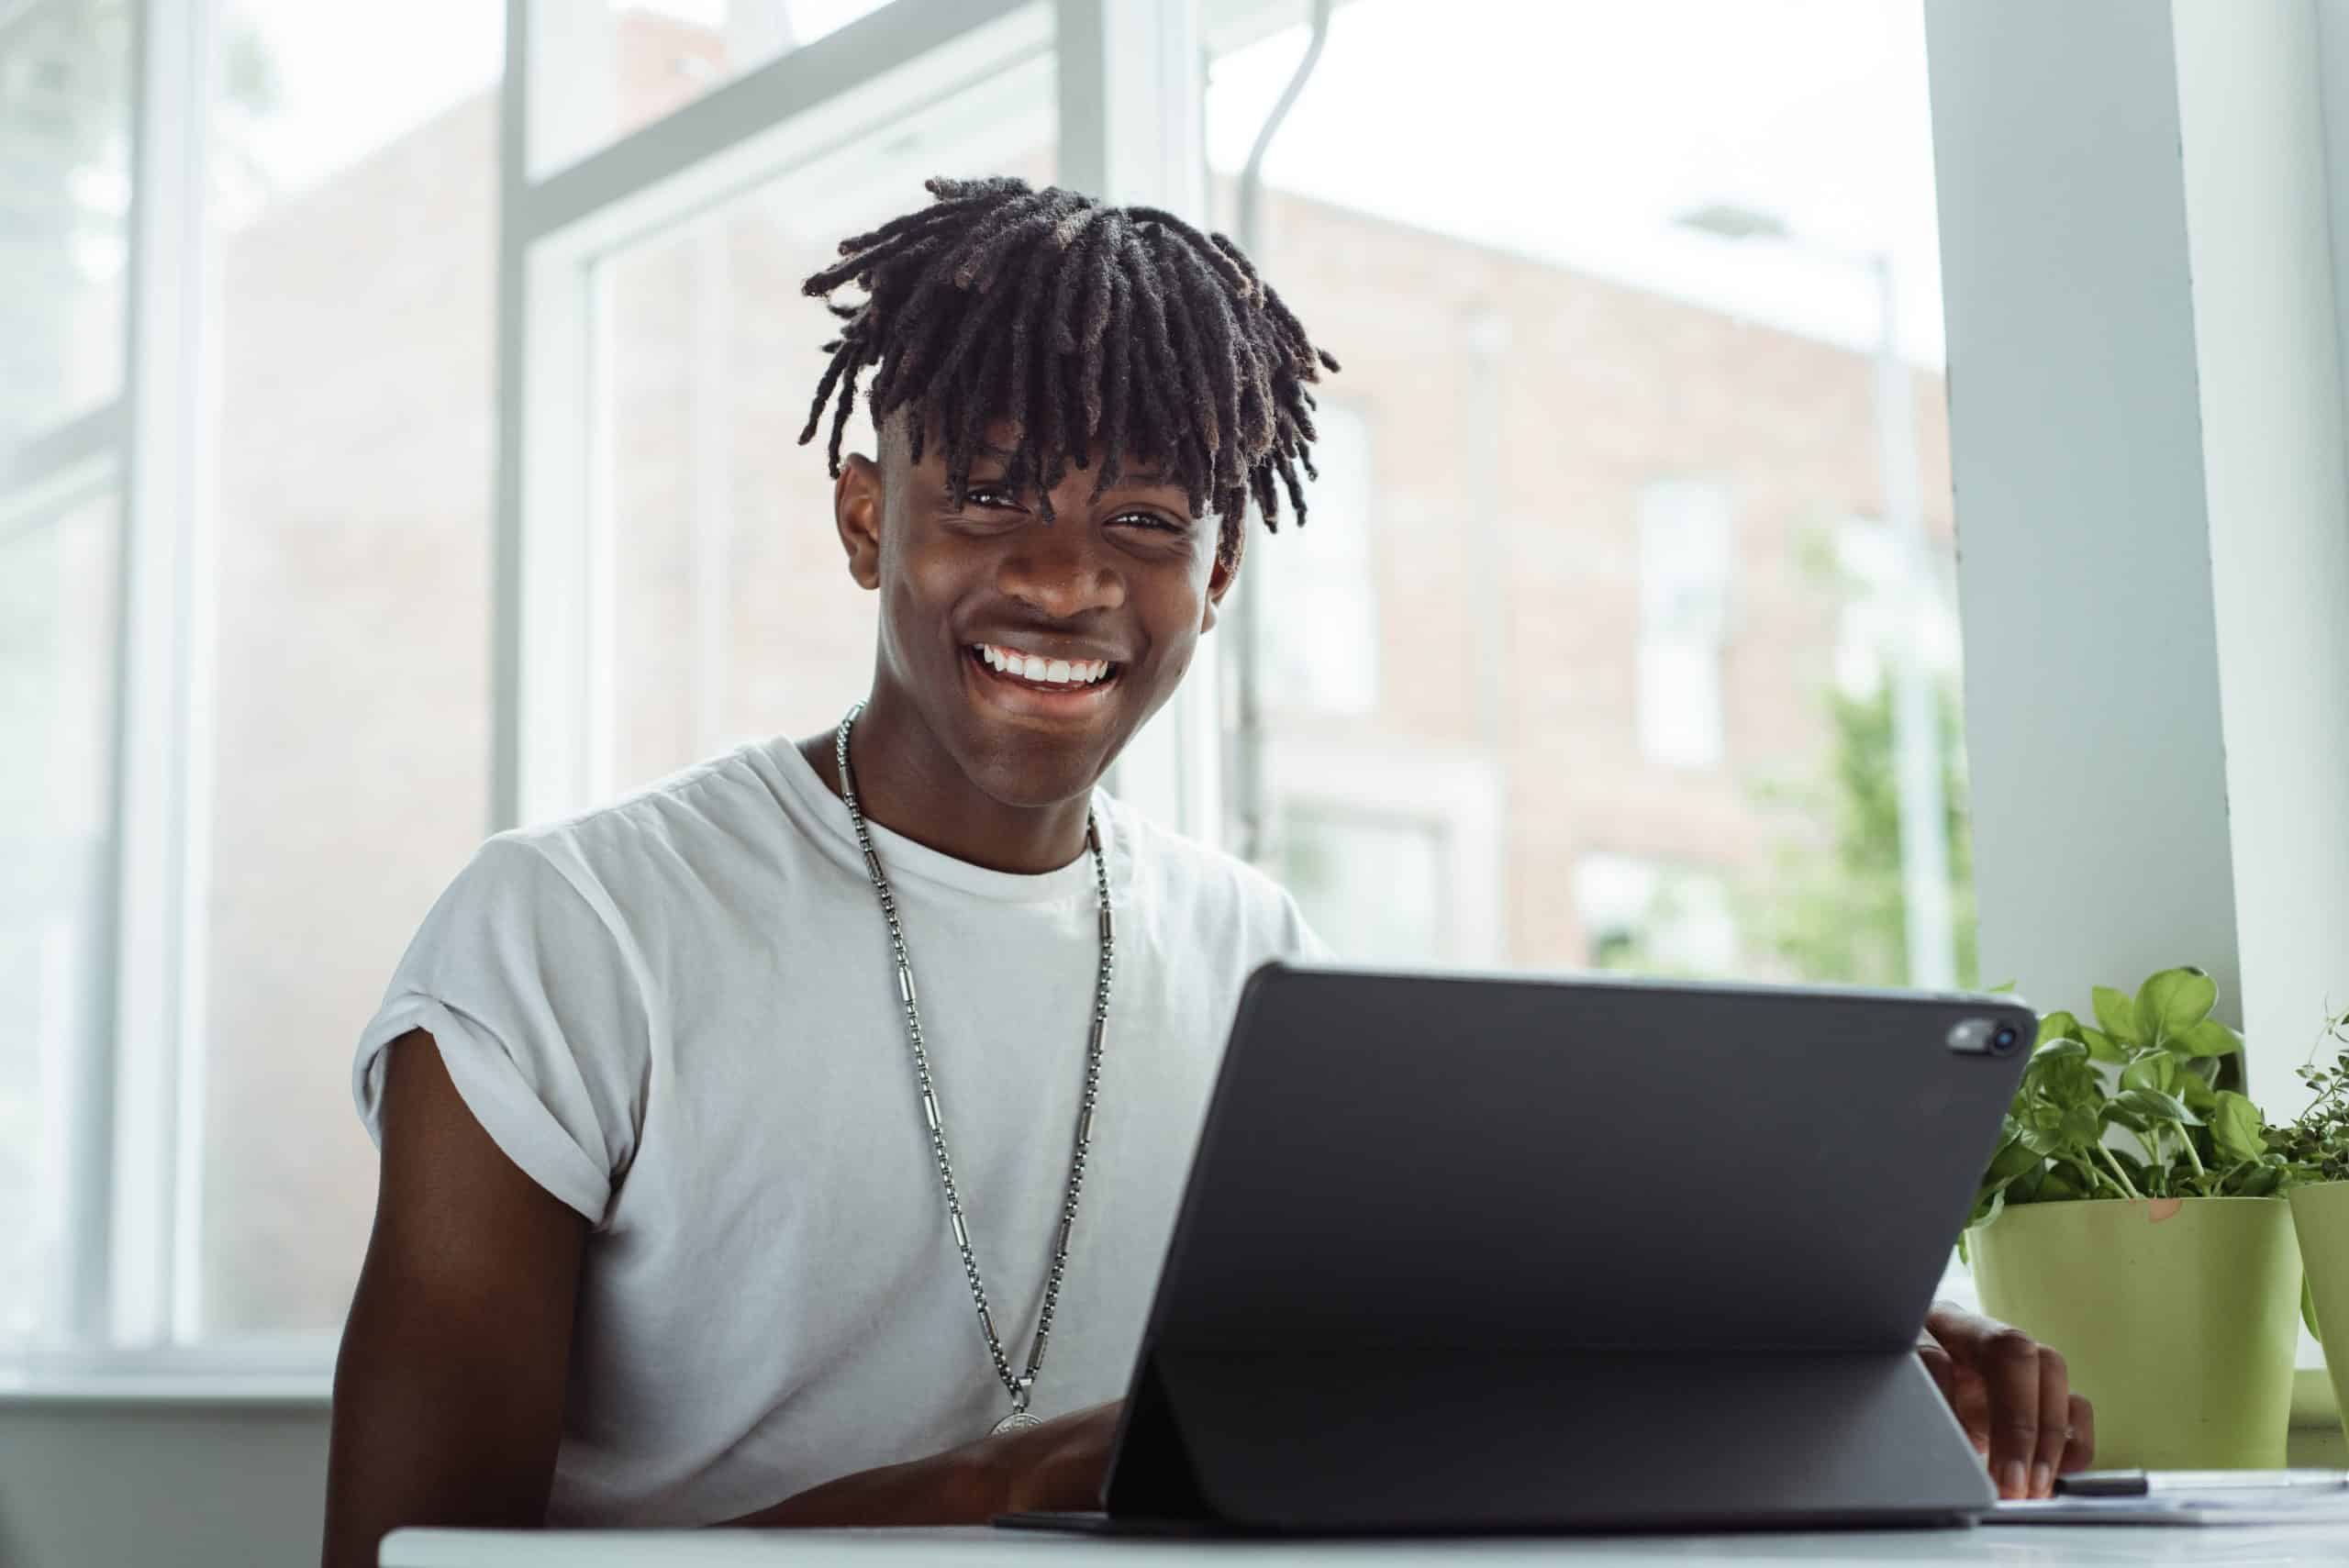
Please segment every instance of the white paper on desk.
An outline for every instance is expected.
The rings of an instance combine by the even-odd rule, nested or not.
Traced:
[[[2349,1486],[2223,1487],[2120,1497],[2065,1496],[2043,1500],[2000,1501],[1983,1522],[1993,1525],[2035,1525],[2267,1526],[2288,1524],[2334,1524],[2349,1522]]]

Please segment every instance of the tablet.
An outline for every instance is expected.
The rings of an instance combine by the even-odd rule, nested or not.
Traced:
[[[1358,1533],[1965,1522],[1995,1501],[1982,1466],[1913,1351],[2036,1031],[2033,1014],[2010,997],[1272,962],[1253,972],[1241,996],[1132,1375],[1100,1514],[1008,1518],[1006,1525],[1161,1531]]]

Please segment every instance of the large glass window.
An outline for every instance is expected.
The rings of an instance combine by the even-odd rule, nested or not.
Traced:
[[[17,443],[112,399],[121,383],[129,175],[128,85],[132,6],[125,0],[34,0],[0,8],[0,471]]]
[[[1356,0],[1338,7],[1319,65],[1268,150],[1259,209],[1239,210],[1241,165],[1307,45],[1302,25],[1227,49],[1210,61],[1206,149],[1217,224],[1255,237],[1257,261],[1344,370],[1323,384],[1341,480],[1300,536],[1256,537],[1264,718],[1254,758],[1275,826],[1343,782],[1313,773],[1364,755],[1442,757],[1458,776],[1494,780],[1498,845],[1353,831],[1348,849],[1417,886],[1432,843],[1461,886],[1490,886],[1484,926],[1450,925],[1430,956],[1553,967],[1625,963],[1692,973],[1893,982],[1907,979],[1896,813],[1849,808],[1851,780],[1892,776],[1889,748],[1933,747],[1952,774],[1949,864],[1964,874],[1963,786],[1955,726],[1919,737],[1855,720],[1838,674],[1865,658],[1956,684],[1952,641],[1931,662],[1905,660],[1901,639],[1937,638],[1935,614],[1882,611],[1945,602],[1952,528],[1929,117],[1920,6],[1847,0],[1805,7],[1801,26],[1739,0],[1531,6],[1493,0]],[[1840,528],[1920,492],[1922,515],[1887,522],[1920,539],[1906,586],[1837,563]],[[1357,919],[1348,879],[1299,875],[1308,917],[1367,954],[1392,940]],[[1822,909],[1868,912],[1886,940],[1859,948],[1816,940]],[[1330,828],[1297,844],[1266,834],[1258,853],[1309,873]],[[1796,876],[1826,897],[1793,922],[1773,895]],[[1913,396],[1880,396],[1876,365],[1897,353]],[[1922,452],[1912,484],[1887,484],[1886,450]],[[1885,419],[1914,423],[1909,441],[1882,440]]]
[[[77,1160],[88,1154],[108,955],[112,823],[119,504],[102,473],[49,498],[0,499],[0,1352],[57,1341],[71,1329]]]
[[[551,172],[696,99],[744,72],[815,41],[881,8],[887,0],[530,0],[532,30],[530,168],[534,177]]]
[[[1046,53],[895,123],[888,137],[859,141],[601,262],[603,441],[596,453],[609,509],[612,594],[609,785],[629,788],[750,739],[824,731],[871,685],[878,602],[852,580],[833,518],[826,452],[829,411],[808,445],[797,445],[837,324],[799,285],[837,258],[838,240],[930,201],[921,182],[942,167],[983,169],[1051,183],[1056,158],[1052,60]],[[874,451],[867,405],[861,396],[842,452]]]
[[[201,991],[198,1117],[197,1332],[222,1339],[332,1333],[347,1308],[373,1200],[374,1154],[350,1108],[349,1054],[404,944],[441,885],[488,828],[489,603],[496,95],[502,27],[495,7],[453,3],[364,12],[288,0],[234,0],[224,8],[209,106],[216,406],[206,413],[213,477],[208,732],[194,828],[207,875],[191,949]]]

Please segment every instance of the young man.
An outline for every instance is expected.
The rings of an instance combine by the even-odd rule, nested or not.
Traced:
[[[354,1092],[383,1160],[378,1212],[338,1364],[328,1511],[328,1562],[371,1562],[381,1533],[399,1524],[932,1524],[1092,1503],[1198,1121],[1242,981],[1266,957],[1323,953],[1289,896],[1257,871],[1137,817],[1097,784],[1130,737],[1174,693],[1240,568],[1251,501],[1275,528],[1284,491],[1302,524],[1315,381],[1336,366],[1232,243],[1160,212],[989,178],[929,182],[936,202],[849,241],[807,293],[857,284],[802,441],[833,396],[834,516],[852,578],[881,599],[872,692],[829,732],[741,747],[601,810],[490,839],[432,908],[360,1041]],[[2087,1421],[2055,1357],[1997,1325],[1944,1309],[1924,1351],[2011,1494],[2045,1491],[2048,1470],[2087,1462]],[[876,457],[840,454],[859,375],[869,365]]]

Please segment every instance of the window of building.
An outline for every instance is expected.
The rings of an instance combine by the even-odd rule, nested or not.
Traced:
[[[1675,767],[1710,768],[1723,761],[1723,662],[1728,604],[1734,562],[1733,528],[1727,491],[1717,483],[1676,479],[1648,485],[1641,495],[1638,528],[1640,631],[1637,656],[1637,723],[1642,752],[1653,762]]]
[[[1602,851],[1585,855],[1575,868],[1575,908],[1586,932],[1591,968],[1702,975],[1733,972],[1739,962],[1739,941],[1726,880],[1715,872]]]
[[[1258,541],[1272,547],[1252,554],[1251,567],[1262,562],[1264,614],[1262,628],[1267,704],[1341,714],[1367,714],[1376,706],[1382,650],[1373,557],[1374,520],[1371,442],[1368,421],[1356,406],[1332,399],[1314,412],[1319,439],[1313,453],[1319,478],[1305,480],[1309,515],[1303,528],[1285,520],[1279,538]]]
[[[1309,802],[1292,804],[1286,812],[1277,875],[1297,899],[1308,923],[1334,952],[1351,961],[1419,965],[1441,954],[1449,857],[1441,823],[1425,817],[1376,816]]]

